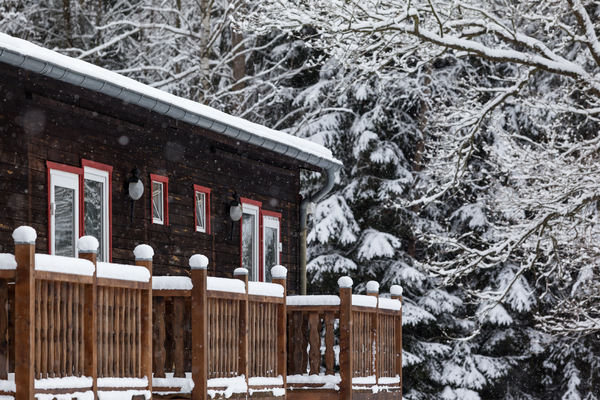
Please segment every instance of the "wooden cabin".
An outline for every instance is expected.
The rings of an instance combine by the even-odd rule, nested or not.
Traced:
[[[248,267],[252,281],[269,281],[269,268],[282,263],[289,268],[289,291],[298,292],[300,277],[300,169],[319,171],[338,169],[341,164],[322,146],[233,117],[197,103],[176,97],[108,71],[2,34],[0,38],[0,181],[0,251],[11,251],[10,236],[13,229],[24,224],[34,227],[39,234],[37,252],[57,255],[76,256],[76,238],[89,233],[100,240],[100,261],[132,262],[130,250],[140,243],[152,243],[155,251],[154,274],[159,275],[184,275],[188,273],[187,260],[194,252],[209,256],[211,276],[231,277],[235,267]],[[144,190],[139,200],[132,202],[128,187],[136,167]],[[235,194],[239,197],[244,212],[240,221],[232,221],[229,208]]]
[[[339,162],[323,147],[237,118],[0,33],[0,328],[0,398],[21,400],[46,399],[170,399],[249,398],[302,400],[401,399],[402,348],[401,290],[380,298],[376,289],[367,296],[352,295],[352,280],[341,279],[339,292],[328,296],[292,296],[303,289],[307,205],[330,191]],[[327,179],[322,189],[304,199],[299,196],[301,168],[321,172]]]

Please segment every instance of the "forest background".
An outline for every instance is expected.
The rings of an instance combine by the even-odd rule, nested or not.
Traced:
[[[462,0],[3,0],[0,4],[0,31],[123,74],[149,85],[329,147],[344,164],[331,194],[318,204],[309,222],[309,294],[335,293],[337,277],[350,274],[361,292],[369,280],[383,281],[383,289],[397,283],[404,287],[404,397],[408,399],[539,399],[592,400],[600,398],[599,193],[600,42],[600,2],[573,0]],[[319,173],[303,175],[305,195],[320,186]]]

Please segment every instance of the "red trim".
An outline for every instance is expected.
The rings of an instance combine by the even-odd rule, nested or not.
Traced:
[[[150,174],[151,180],[152,181],[163,183],[163,192],[164,222],[165,227],[169,225],[168,202],[168,186],[169,178],[165,176],[156,175],[154,174]],[[153,195],[152,184],[150,189],[151,205],[151,215],[153,215]]]
[[[211,226],[210,219],[211,215],[210,210],[210,199],[211,189],[209,188],[194,184],[194,218],[195,232],[198,232],[196,223],[197,219],[196,195],[196,192],[204,193],[206,202],[205,209],[205,214],[206,212],[205,218],[206,228],[204,233],[209,234],[211,233]]]
[[[282,217],[282,214],[280,213],[266,210],[262,210],[263,215],[278,218],[280,221]]]
[[[80,168],[57,163],[48,161],[46,161],[47,169],[47,218],[48,240],[48,254],[51,254],[52,242],[51,217],[51,181],[50,170],[56,170],[71,173],[79,175],[79,184],[81,188],[83,170]],[[79,229],[81,234],[81,220]],[[80,208],[82,200],[80,196]]]
[[[246,198],[241,197],[240,200],[242,204],[244,203],[256,206],[260,208],[262,208],[262,202]]]
[[[112,218],[112,174],[113,168],[112,166],[89,160],[85,159],[81,159],[82,169],[85,174],[85,167],[88,167],[108,172],[108,196],[109,202],[108,209],[109,217],[108,215],[109,243],[109,262],[112,262],[113,257],[112,256],[113,243],[112,228],[113,223]],[[83,184],[84,174],[82,174],[82,181],[80,186],[83,190],[80,190],[81,202],[80,214],[84,216],[84,186]],[[84,235],[84,218],[79,218],[82,220],[81,225],[82,235]]]

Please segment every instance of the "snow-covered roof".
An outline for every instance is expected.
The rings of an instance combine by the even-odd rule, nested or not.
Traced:
[[[41,47],[26,41],[0,33],[0,62],[27,69],[40,74],[108,95],[191,124],[288,156],[318,167],[337,170],[342,166],[341,162],[334,158],[330,150],[318,144],[235,117],[199,103],[176,96],[83,61],[75,59]]]

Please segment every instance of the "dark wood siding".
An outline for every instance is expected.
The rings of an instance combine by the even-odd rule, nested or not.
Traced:
[[[298,286],[298,249],[299,170],[302,165],[292,159],[172,119],[100,94],[0,63],[0,252],[12,251],[12,230],[24,223],[33,226],[38,232],[37,251],[48,252],[47,175],[46,160],[80,168],[82,158],[113,166],[112,184],[113,262],[131,263],[133,259],[132,249],[139,243],[149,244],[155,249],[154,274],[187,274],[189,257],[197,252],[210,258],[209,268],[211,275],[229,277],[239,265],[239,223],[235,223],[234,236],[230,240],[231,222],[228,216],[228,204],[234,191],[245,197],[262,202],[263,209],[282,213],[281,229],[283,248],[280,262],[289,269],[288,289],[295,292]],[[169,226],[153,225],[150,207],[150,173],[169,177]],[[211,189],[211,234],[196,233],[194,223],[194,183]],[[127,180],[137,164],[145,185],[144,197],[136,202],[134,221],[130,221],[131,201],[127,195]]]

